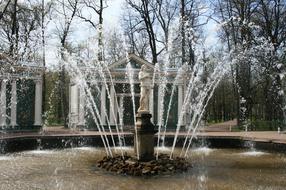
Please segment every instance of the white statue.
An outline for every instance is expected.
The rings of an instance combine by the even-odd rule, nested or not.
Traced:
[[[152,86],[152,76],[151,72],[144,63],[141,68],[139,73],[140,89],[141,87],[140,98],[140,106],[138,110],[138,112],[149,112],[149,102],[150,94]]]

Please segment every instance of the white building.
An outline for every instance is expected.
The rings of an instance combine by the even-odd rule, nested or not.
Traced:
[[[146,64],[150,69],[155,70],[154,65],[139,57],[130,53],[128,58],[126,57],[108,66],[109,74],[106,70],[105,73],[107,79],[104,81],[101,77],[93,78],[91,82],[89,79],[86,80],[90,88],[93,89],[92,85],[96,83],[97,89],[92,97],[100,114],[97,118],[97,123],[101,125],[108,125],[108,122],[111,126],[118,125],[123,125],[125,128],[129,126],[134,126],[134,120],[132,94],[130,88],[130,81],[127,75],[131,73],[125,69],[130,61],[134,72],[133,81],[134,86],[135,108],[136,113],[139,105],[140,87],[138,78],[138,74],[142,65]],[[93,128],[89,125],[95,125],[94,121],[94,117],[89,118],[90,115],[88,109],[91,107],[86,105],[92,102],[88,100],[86,88],[80,87],[76,79],[72,79],[70,86],[69,127],[78,127]],[[150,107],[152,116],[152,120],[155,125],[159,125],[160,115],[160,107],[157,102],[161,102],[163,97],[160,93],[163,91],[158,89],[164,84],[162,80],[166,75],[167,89],[165,94],[164,109],[164,115],[163,120],[166,120],[166,115],[174,81],[177,74],[177,69],[170,69],[163,72],[158,72],[155,76],[154,87],[151,93],[150,102]],[[176,82],[172,104],[168,121],[168,128],[171,127],[175,128],[177,125],[178,119],[181,113],[186,89],[186,84],[182,76],[179,81]],[[89,75],[93,75],[89,68],[83,67],[79,67],[83,74],[88,71]],[[185,125],[185,120],[183,119],[182,125]],[[112,76],[112,80],[110,80],[109,73]],[[162,127],[165,123],[161,123]],[[114,85],[114,89],[112,84],[112,82]]]
[[[43,68],[31,63],[27,63],[27,64],[15,61],[8,56],[4,54],[0,54],[0,129],[5,131],[14,130],[39,130],[42,126],[42,78]]]

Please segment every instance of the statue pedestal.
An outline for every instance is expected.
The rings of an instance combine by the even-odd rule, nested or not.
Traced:
[[[134,148],[136,155],[137,153],[137,147],[138,147],[139,159],[141,161],[149,161],[154,159],[154,134],[158,131],[154,129],[156,127],[152,124],[150,120],[152,116],[149,112],[139,112],[136,116],[136,123],[137,135],[138,139],[136,139],[136,134],[134,134]],[[138,146],[137,145],[138,142]]]

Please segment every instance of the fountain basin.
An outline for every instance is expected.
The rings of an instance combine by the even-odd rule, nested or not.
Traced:
[[[106,171],[98,167],[97,164],[106,155],[102,146],[102,142],[99,135],[92,135],[88,133],[82,134],[48,134],[44,135],[40,134],[25,134],[6,137],[1,139],[1,148],[3,159],[0,159],[0,174],[3,178],[0,178],[1,189],[84,189],[114,189],[119,190],[124,189],[139,189],[137,190],[152,189],[161,190],[170,189],[239,189],[243,188],[248,189],[282,189],[285,187],[286,165],[285,153],[286,148],[285,143],[281,142],[267,141],[252,141],[246,138],[237,137],[205,136],[199,136],[193,141],[194,145],[199,147],[202,144],[207,144],[209,148],[193,148],[186,159],[192,166],[190,169],[180,172],[161,173],[160,175],[144,175],[140,177],[120,175],[114,172]],[[130,155],[134,155],[133,147],[133,135],[130,133],[125,133],[125,143],[131,147],[118,147],[111,149],[118,152],[122,149]],[[159,148],[159,153],[169,154],[171,149],[167,147]],[[173,135],[168,135],[166,139],[166,145],[171,145],[173,140]],[[184,139],[184,135],[180,135],[177,142],[178,148],[182,145]],[[264,153],[257,154],[249,148],[255,148],[259,151]],[[175,155],[179,154],[181,148],[175,149]],[[38,150],[36,151],[24,151],[26,150]],[[248,147],[251,143],[252,147]]]
[[[27,150],[44,149],[58,149],[76,147],[90,146],[95,147],[103,147],[103,144],[99,134],[97,133],[93,134],[90,133],[70,134],[19,134],[15,136],[9,136],[0,138],[0,153],[2,154],[23,151]],[[234,148],[238,149],[243,148],[249,148],[248,142],[254,146],[252,147],[258,150],[263,150],[267,151],[274,152],[286,153],[286,142],[282,141],[265,140],[263,141],[261,140],[257,141],[253,138],[251,139],[240,136],[210,136],[206,135],[202,136],[198,135],[197,138],[193,139],[193,146],[199,146],[202,144],[207,144],[211,148]],[[133,146],[134,138],[133,133],[124,134],[126,146]],[[174,137],[173,135],[166,135],[166,146],[172,146],[172,144]],[[184,135],[179,135],[178,138],[177,146],[181,147],[184,141]],[[154,140],[156,144],[157,139],[155,134]],[[111,137],[112,136],[108,135],[109,140],[111,141]],[[116,136],[114,136],[114,140],[118,141]]]
[[[44,149],[41,155],[39,150],[35,153],[27,151],[5,155],[5,158],[12,158],[0,160],[1,176],[0,180],[1,188],[6,190],[41,189],[60,189],[64,190],[77,189],[87,190],[96,189],[129,190],[144,190],[148,189],[152,190],[181,189],[207,189],[211,190],[224,189],[231,189],[235,190],[242,189],[284,189],[286,185],[286,163],[285,154],[271,153],[255,156],[241,154],[250,150],[246,149],[211,149],[212,151],[203,148],[198,151],[195,149],[191,150],[188,160],[192,163],[192,168],[185,172],[170,175],[168,174],[158,176],[138,177],[132,177],[123,175],[119,175],[112,172],[100,170],[95,164],[105,156],[104,148],[81,148],[83,149],[73,148],[49,151],[48,155]],[[133,151],[131,147],[127,152],[131,155]],[[175,155],[179,153],[180,149],[175,149]],[[209,154],[204,154],[206,150]]]

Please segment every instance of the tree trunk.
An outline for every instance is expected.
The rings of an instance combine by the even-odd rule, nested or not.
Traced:
[[[186,62],[186,57],[185,48],[186,44],[185,33],[185,0],[181,0],[181,7],[180,11],[181,21],[181,30],[180,28],[181,35],[181,43],[182,43],[181,47],[182,65]]]
[[[59,79],[60,77],[60,89],[61,105],[61,109],[64,125],[65,128],[69,127],[68,126],[67,119],[68,121],[68,115],[67,111],[68,107],[66,89],[67,82],[66,81],[65,66],[63,62],[65,61],[64,52],[61,52],[61,69]]]
[[[102,38],[103,22],[103,0],[100,0],[100,8],[98,12],[99,18],[99,34],[98,45],[99,51],[98,56],[98,60],[101,61],[103,60],[103,43]]]
[[[11,38],[11,42],[9,52],[10,55],[15,58],[15,53],[17,52],[15,52],[17,45],[16,46],[18,38],[17,29],[17,2],[18,4],[17,0],[14,0],[13,9],[12,17],[12,21]]]
[[[46,73],[45,75],[46,71],[46,67],[45,52],[45,30],[44,26],[45,14],[45,0],[42,0],[42,12],[41,17],[42,17],[41,21],[42,37],[42,49],[43,47],[42,54],[42,59],[43,63],[42,64],[44,65],[42,65],[44,69],[43,74],[42,82],[43,86],[42,101],[43,99],[42,109],[42,113],[45,113],[46,109],[45,110],[46,106]],[[44,120],[46,119],[45,117]]]

